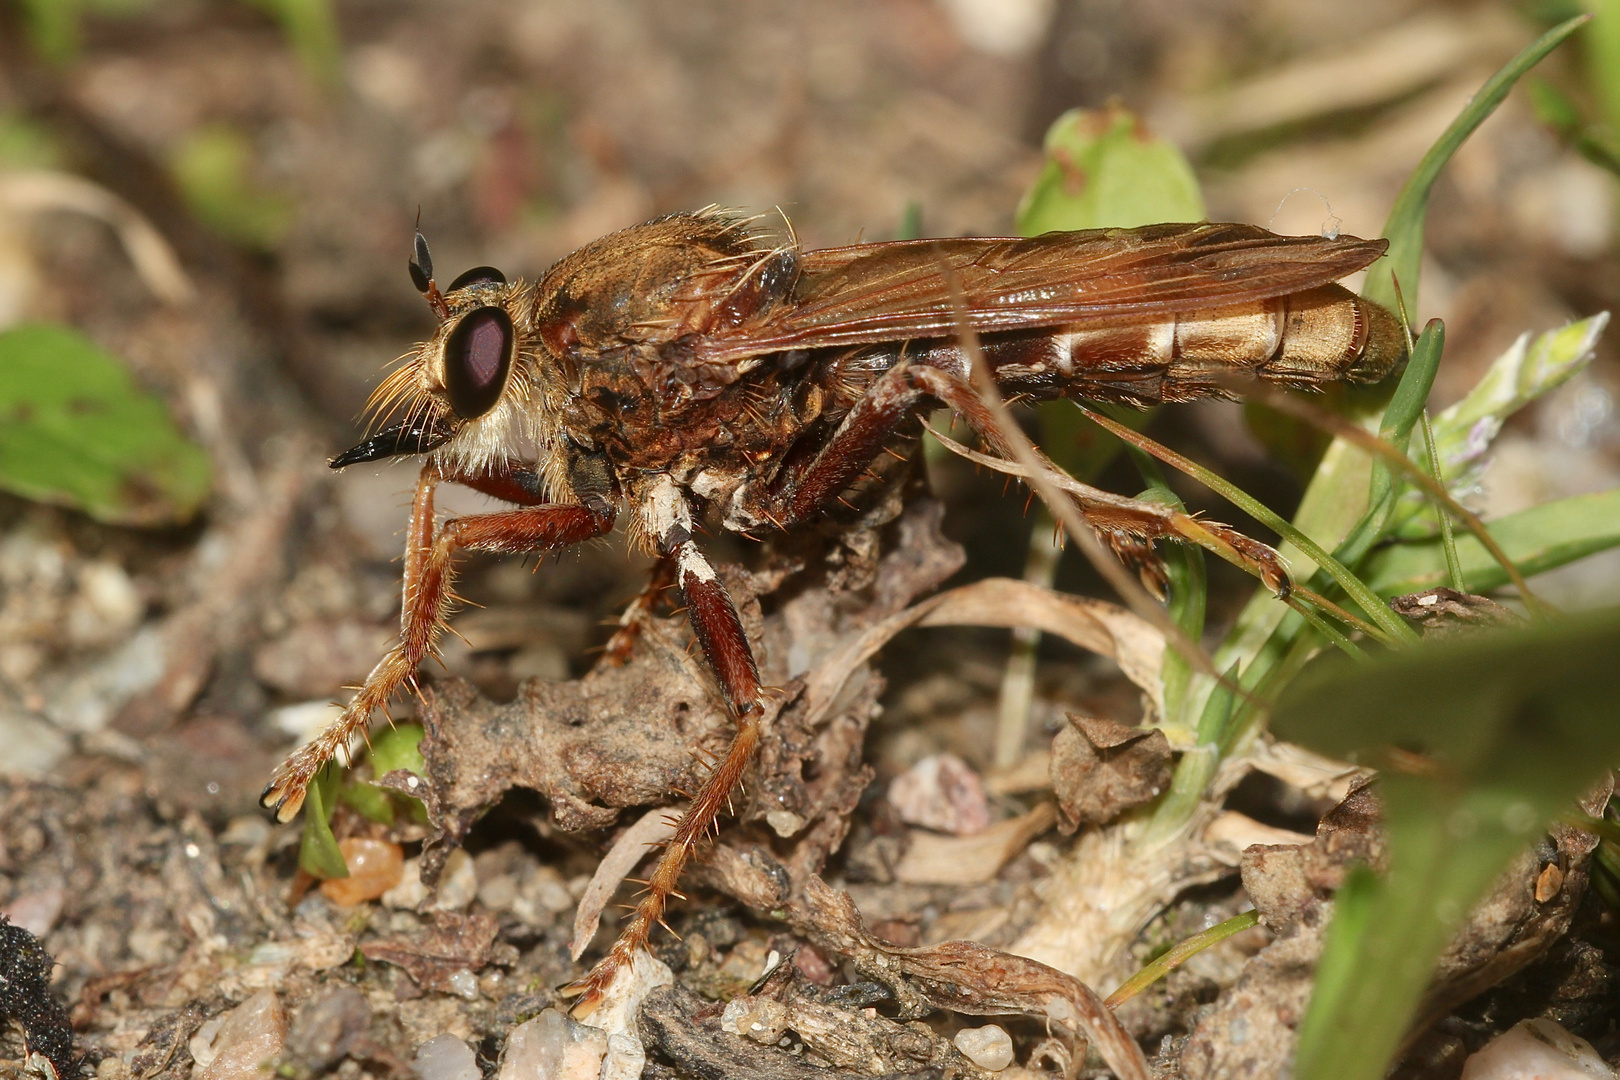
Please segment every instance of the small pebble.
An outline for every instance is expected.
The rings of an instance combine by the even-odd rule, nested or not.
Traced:
[[[988,1025],[983,1027],[963,1029],[957,1032],[953,1041],[956,1047],[976,1065],[988,1071],[996,1072],[1007,1068],[1013,1061],[1014,1056],[1012,1040],[1006,1031],[997,1025]]]
[[[516,879],[510,874],[498,874],[480,885],[477,895],[479,902],[492,911],[503,911],[511,909],[518,894]]]
[[[726,1032],[744,1036],[764,1045],[774,1045],[787,1029],[788,1010],[786,1005],[771,998],[761,996],[751,997],[736,997],[726,1005],[721,1017],[721,1029]]]
[[[463,911],[477,895],[478,881],[476,869],[470,856],[463,849],[457,849],[448,856],[429,907],[436,910]]]
[[[606,1032],[579,1024],[551,1007],[514,1029],[508,1038],[496,1080],[597,1080],[608,1049]]]
[[[1494,1039],[1464,1062],[1461,1080],[1614,1080],[1615,1074],[1586,1040],[1572,1034],[1555,1022],[1545,1019],[1534,1019],[1521,1022]]]
[[[126,635],[139,621],[143,606],[138,590],[128,573],[116,563],[97,560],[85,563],[78,568],[78,593],[68,606],[67,632],[70,639],[81,647],[97,646],[114,642]]]
[[[403,850],[398,844],[378,839],[347,837],[337,844],[349,870],[349,877],[328,879],[321,884],[321,892],[330,901],[341,906],[351,906],[363,902],[377,899],[400,883],[403,875],[404,861]]]
[[[312,1074],[326,1073],[350,1053],[365,1034],[371,1019],[371,1008],[365,995],[359,988],[339,982],[315,993],[299,1007],[294,1015],[287,1035],[285,1056]]]
[[[27,930],[37,937],[44,938],[55,925],[63,909],[66,897],[65,891],[60,885],[53,885],[36,891],[25,893],[15,898],[0,912],[14,924]]]
[[[533,894],[540,905],[555,914],[567,913],[573,910],[577,902],[577,894],[572,891],[570,885],[553,866],[541,866],[536,871],[528,888]]]
[[[430,893],[420,877],[420,858],[412,858],[405,862],[400,882],[381,897],[382,903],[389,908],[416,911],[427,898]]]
[[[924,758],[892,780],[886,797],[901,819],[907,823],[958,836],[974,835],[988,828],[991,819],[987,799],[978,775],[962,759],[950,754],[939,754]]]
[[[478,999],[479,991],[476,975],[465,969],[461,969],[452,973],[447,980],[452,992],[469,1001]]]
[[[267,1080],[272,1074],[270,1068],[281,1053],[287,1025],[286,1014],[276,994],[268,989],[255,993],[225,1017],[207,1050],[211,1056],[206,1067],[193,1073],[195,1080]]]
[[[453,1034],[445,1033],[428,1040],[418,1047],[413,1065],[420,1080],[481,1080],[481,1073],[474,1054],[464,1041]]]

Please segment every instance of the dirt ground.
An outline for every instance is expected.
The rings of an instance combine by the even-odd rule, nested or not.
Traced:
[[[595,654],[649,569],[617,536],[542,562],[471,558],[458,585],[466,600],[426,704],[403,701],[394,717],[425,722],[429,817],[382,826],[340,807],[338,836],[375,843],[389,892],[351,904],[298,873],[299,825],[276,825],[255,802],[273,766],[391,642],[411,466],[327,471],[325,460],[360,439],[355,417],[384,367],[432,327],[404,268],[418,214],[444,277],[485,262],[533,279],[561,255],[617,227],[708,203],[785,214],[807,248],[896,237],[915,214],[925,235],[1003,234],[1040,163],[1040,133],[1064,109],[1123,101],[1190,153],[1215,219],[1376,236],[1400,183],[1471,91],[1541,28],[1506,2],[1126,0],[755,0],[334,0],[341,50],[323,82],[262,5],[231,0],[86,2],[77,53],[53,64],[28,47],[15,3],[0,8],[0,319],[70,322],[122,359],[210,455],[216,490],[195,523],[155,531],[99,525],[72,511],[0,497],[0,911],[44,941],[87,1068],[110,1080],[246,1077],[274,1057],[283,1076],[518,1078],[585,1036],[555,1018],[582,896],[620,833],[702,773],[695,751],[723,749],[725,720],[667,610],[624,668],[595,668]],[[1022,494],[958,461],[929,462],[930,488],[846,528],[752,550],[714,543],[782,700],[747,797],[654,945],[676,981],[641,1005],[647,1075],[981,1075],[1000,1059],[957,1033],[995,1022],[1012,1037],[1016,1072],[1062,1072],[1071,1047],[1049,1036],[1033,1002],[1072,998],[1002,969],[1011,1003],[929,997],[947,939],[1010,949],[1053,932],[1052,893],[1087,841],[1053,808],[1051,756],[1077,752],[1070,714],[1134,725],[1143,713],[1126,657],[1103,659],[1048,626],[1022,762],[996,767],[994,727],[1008,637],[990,596],[960,593],[928,629],[886,625],[941,589],[1023,572],[1029,527]],[[1515,337],[1620,305],[1615,182],[1543,128],[1518,92],[1455,159],[1433,198],[1419,311],[1449,325],[1438,403],[1456,399]],[[1572,876],[1557,932],[1541,925],[1543,958],[1490,995],[1450,1007],[1400,1075],[1456,1077],[1463,1053],[1522,1017],[1548,1015],[1620,1056],[1613,920]],[[1620,484],[1620,366],[1611,334],[1590,370],[1511,422],[1478,504],[1488,516]],[[1266,1075],[1210,1032],[1244,994],[1286,1013],[1251,960],[1321,912],[1307,905],[1212,948],[1120,1013],[1163,1076]],[[84,178],[113,193],[171,244],[196,298],[175,304],[133,264],[105,216],[7,204],[3,180],[27,167]],[[1238,404],[1169,407],[1152,430],[1287,513],[1301,482],[1249,433]],[[1088,968],[1104,994],[1152,953],[1251,906],[1236,848],[1180,870],[1187,886],[1122,953]],[[1306,843],[1346,788],[1283,783],[1278,770],[1236,784],[1225,806],[1267,831],[1243,835],[1320,853],[1361,827],[1341,821]],[[207,147],[242,153],[233,227],[174,178]],[[1611,552],[1544,578],[1544,596],[1571,607],[1620,602],[1620,563]],[[726,998],[799,1010],[750,1040]],[[1211,629],[1233,616],[1249,590],[1239,575],[1217,576]],[[1563,49],[1543,74],[1580,94],[1579,49]],[[1077,557],[1059,572],[1061,588],[1107,595]],[[1191,507],[1260,530],[1189,483]],[[925,989],[897,1003],[877,972],[893,969]],[[816,889],[821,878],[850,893],[864,925]],[[514,1026],[541,1017],[533,1047],[507,1045]],[[452,514],[485,504],[466,494],[443,500]],[[1548,838],[1568,866],[1577,838]],[[877,658],[844,649],[868,634]],[[1137,488],[1123,465],[1103,479]],[[16,1029],[0,1057],[22,1057]]]

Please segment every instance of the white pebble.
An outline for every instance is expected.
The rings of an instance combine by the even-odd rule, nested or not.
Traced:
[[[518,895],[517,882],[511,874],[499,874],[479,886],[477,898],[485,907],[493,911],[505,911],[511,909]]]
[[[416,911],[429,895],[429,891],[420,878],[420,857],[407,860],[404,865],[401,880],[380,898],[383,905],[391,909]]]
[[[727,1004],[721,1018],[721,1029],[729,1033],[741,1035],[764,1045],[772,1045],[778,1041],[787,1028],[788,1020],[788,1010],[786,1005],[771,997],[737,997]]]
[[[445,1033],[426,1041],[417,1049],[414,1062],[414,1068],[420,1080],[480,1080],[481,1074],[474,1053],[463,1040],[452,1034]]]
[[[1007,1032],[997,1025],[988,1025],[983,1027],[963,1029],[957,1032],[953,1040],[955,1047],[980,1068],[994,1072],[1003,1070],[1011,1064],[1014,1057],[1012,1040]]]
[[[90,646],[109,643],[122,637],[139,621],[143,607],[140,596],[132,579],[118,564],[109,561],[97,560],[80,565],[77,572],[79,591],[68,607],[68,635],[77,645]]]
[[[608,1048],[608,1040],[605,1032],[578,1024],[556,1009],[546,1009],[537,1016],[514,1029],[508,1037],[498,1075],[498,1080],[596,1080]]]
[[[472,859],[464,850],[458,848],[448,856],[436,888],[430,909],[453,911],[464,910],[476,896],[478,889],[478,878]]]
[[[454,971],[447,980],[452,992],[469,1001],[478,999],[479,993],[477,979],[473,973],[465,969]]]
[[[1555,1022],[1545,1019],[1534,1019],[1521,1022],[1494,1039],[1464,1063],[1461,1080],[1614,1080],[1615,1074],[1587,1041],[1570,1033]]]
[[[280,1054],[286,1029],[286,1015],[276,994],[269,990],[261,990],[250,997],[226,1016],[205,1052],[213,1054],[207,1066],[194,1072],[194,1080],[257,1080],[272,1076],[269,1066]]]

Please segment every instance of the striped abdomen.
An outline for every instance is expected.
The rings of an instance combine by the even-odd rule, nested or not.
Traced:
[[[1406,356],[1406,337],[1397,320],[1386,310],[1334,284],[1313,290],[1220,309],[1188,312],[1145,322],[1085,323],[1037,333],[987,336],[982,344],[1003,388],[1041,396],[1078,396],[1139,404],[1239,393],[1244,378],[1259,378],[1284,385],[1305,387],[1334,381],[1377,382],[1389,374]]]

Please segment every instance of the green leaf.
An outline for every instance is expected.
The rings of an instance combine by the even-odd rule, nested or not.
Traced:
[[[1546,503],[1487,523],[1487,529],[1526,577],[1555,569],[1584,557],[1620,545],[1620,488]],[[1440,539],[1436,537],[1420,541],[1398,543],[1374,552],[1363,567],[1364,576],[1375,591],[1384,596],[1402,595],[1442,585],[1446,583],[1446,566]],[[1455,540],[1459,562],[1471,590],[1485,592],[1508,584],[1506,573],[1473,535],[1459,533]]]
[[[160,402],[140,389],[122,364],[76,331],[63,326],[33,323],[0,332],[0,488],[28,498],[69,506],[102,521],[124,525],[157,526],[182,523],[195,516],[210,492],[210,463],[205,454],[181,434]]]
[[[307,789],[303,830],[299,855],[299,867],[316,878],[325,879],[349,877],[349,872],[330,825],[341,768],[336,761],[330,761],[321,769]]]
[[[418,746],[424,736],[424,728],[418,724],[399,724],[377,734],[372,741],[370,756],[374,775],[379,779],[392,771],[403,770],[423,776],[425,770],[425,762]]]
[[[1383,1076],[1431,976],[1435,958],[1495,877],[1561,809],[1620,756],[1620,724],[1615,726],[1611,667],[1620,650],[1620,608],[1509,631],[1484,633],[1390,655],[1371,665],[1325,664],[1297,680],[1284,695],[1272,720],[1277,735],[1335,757],[1356,756],[1374,748],[1400,748],[1380,781],[1389,840],[1389,870],[1382,881],[1356,884],[1344,927],[1335,920],[1321,965],[1325,973],[1302,1026],[1295,1072],[1303,1080],[1374,1080]]]
[[[1046,231],[1138,226],[1157,222],[1202,220],[1206,213],[1197,177],[1177,146],[1148,133],[1139,117],[1121,106],[1097,110],[1071,109],[1051,125],[1045,139],[1046,165],[1023,199],[1016,218],[1018,234],[1029,237]],[[1042,448],[1060,467],[1079,480],[1089,482],[1113,461],[1123,444],[1059,400],[1036,406],[1041,418]],[[1152,411],[1133,410],[1123,422],[1140,431],[1152,416]]]
[[[1139,117],[1120,106],[1096,110],[1070,110],[1049,127],[1044,144],[1046,164],[1021,203],[1015,220],[1019,235],[1032,236],[1050,231],[1114,227],[1130,227],[1166,221],[1198,221],[1207,216],[1196,176],[1177,147],[1148,133]]]
[[[253,155],[251,145],[243,134],[226,124],[210,124],[191,132],[175,153],[171,165],[175,180],[192,211],[203,221],[223,235],[251,247],[268,250],[276,245],[292,222],[292,206],[287,199],[256,187],[251,177]]]
[[[1390,242],[1389,251],[1368,271],[1363,296],[1397,312],[1397,281],[1409,313],[1416,313],[1425,215],[1430,192],[1441,170],[1465,140],[1493,112],[1520,78],[1591,17],[1583,15],[1567,20],[1544,34],[1490,78],[1422,159],[1401,190],[1387,220],[1383,234]],[[1618,0],[1603,0],[1612,6]]]
[[[402,770],[419,775],[425,775],[425,763],[418,746],[424,735],[424,729],[419,724],[399,724],[384,730],[373,737],[369,753],[372,776],[379,780],[390,772]],[[339,791],[339,798],[367,818],[385,824],[393,824],[397,807],[406,806],[413,818],[425,821],[425,808],[420,801],[374,782],[350,778]]]
[[[376,784],[351,778],[340,787],[337,793],[337,799],[369,820],[385,825],[392,825],[396,818],[393,792]]]

